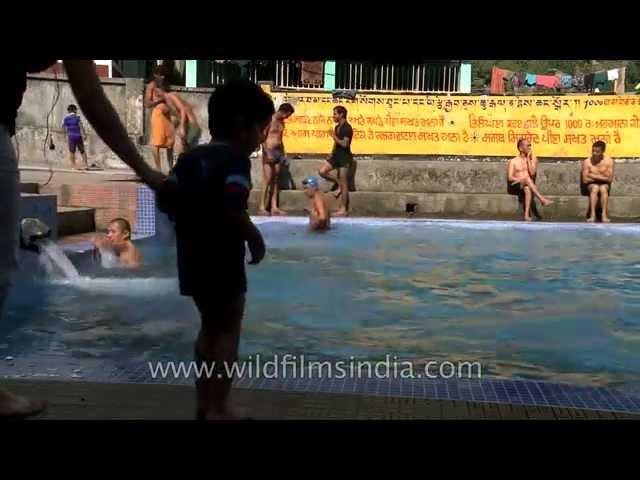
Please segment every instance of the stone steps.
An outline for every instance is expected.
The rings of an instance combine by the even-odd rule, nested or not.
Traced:
[[[71,207],[61,206],[57,208],[58,226],[58,236],[61,237],[81,234],[93,232],[96,230],[95,225],[95,209],[84,207]]]
[[[489,162],[475,161],[398,160],[372,160],[360,159],[356,161],[355,176],[355,186],[358,191],[371,192],[430,193],[507,194],[506,167],[505,161],[493,161]],[[544,195],[559,195],[564,196],[581,195],[580,181],[581,163],[577,161],[565,161],[561,163],[540,163],[538,169],[537,184]],[[614,182],[612,191],[614,196],[640,196],[640,163],[620,163],[615,166]],[[310,175],[316,175],[323,161],[319,159],[292,159],[288,171],[296,189],[301,189],[301,180]],[[255,189],[262,189],[262,164],[259,158],[252,161],[252,181]],[[282,178],[281,185],[290,188],[286,178]]]
[[[358,216],[406,216],[411,208],[416,215],[440,215],[463,218],[476,216],[488,218],[521,218],[521,207],[516,196],[507,194],[426,193],[382,192],[358,191],[350,193],[350,209],[352,214]],[[547,207],[538,206],[538,210],[544,219],[573,219],[580,221],[586,217],[588,206],[588,197],[577,195],[550,195],[555,203]],[[630,221],[640,217],[640,196],[614,196],[609,199],[610,217]],[[280,207],[293,213],[303,213],[308,204],[308,199],[301,190],[287,190],[280,193]],[[250,199],[250,213],[256,213],[261,191],[253,189]],[[339,202],[329,193],[325,194],[331,209],[338,208]]]

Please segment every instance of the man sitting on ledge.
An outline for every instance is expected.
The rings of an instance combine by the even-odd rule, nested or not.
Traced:
[[[612,158],[604,155],[606,144],[602,141],[596,141],[592,147],[592,156],[583,160],[582,173],[582,183],[588,189],[589,195],[589,216],[586,222],[594,222],[596,205],[599,197],[601,202],[602,212],[602,222],[610,222],[608,215],[608,198],[610,193],[614,172],[614,162]]]
[[[537,157],[533,156],[531,145],[529,141],[525,139],[520,139],[517,144],[519,155],[511,159],[508,163],[507,169],[508,181],[512,187],[516,188],[524,193],[524,220],[528,221],[532,220],[530,213],[532,198],[532,193],[539,199],[543,206],[547,206],[553,203],[553,201],[543,196],[538,190],[534,182],[537,171]]]

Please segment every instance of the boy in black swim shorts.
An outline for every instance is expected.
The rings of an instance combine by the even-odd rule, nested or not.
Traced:
[[[247,81],[233,81],[217,88],[210,98],[208,108],[212,143],[198,147],[182,156],[158,196],[159,207],[175,221],[179,279],[181,295],[192,297],[201,315],[201,328],[195,343],[195,360],[201,366],[204,362],[213,375],[197,378],[197,419],[227,419],[236,417],[227,402],[233,380],[225,367],[237,361],[241,324],[244,311],[247,284],[245,268],[245,241],[253,257],[249,264],[258,264],[265,255],[264,241],[259,231],[251,221],[247,211],[251,185],[249,156],[264,141],[274,108],[271,98],[259,86]]]
[[[293,105],[284,102],[273,116],[269,129],[266,140],[263,145],[263,188],[260,199],[259,213],[263,215],[283,215],[287,213],[278,207],[279,180],[279,175],[286,161],[283,139],[285,124],[285,120],[289,118],[294,112]],[[267,204],[271,210],[267,210]]]

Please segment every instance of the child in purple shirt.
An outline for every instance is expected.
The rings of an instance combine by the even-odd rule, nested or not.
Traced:
[[[84,170],[88,170],[88,166],[87,157],[84,146],[84,139],[86,139],[86,133],[80,117],[77,113],[77,107],[72,104],[67,107],[68,114],[64,119],[63,123],[68,139],[68,144],[70,155],[70,159],[73,169],[76,169],[75,155],[76,149],[79,151],[84,162]]]

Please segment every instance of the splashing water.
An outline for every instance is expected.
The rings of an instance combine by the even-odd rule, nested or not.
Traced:
[[[68,279],[75,279],[79,278],[79,274],[76,268],[58,245],[49,239],[40,239],[33,242],[39,247],[41,254],[41,260],[50,277],[61,277]]]

